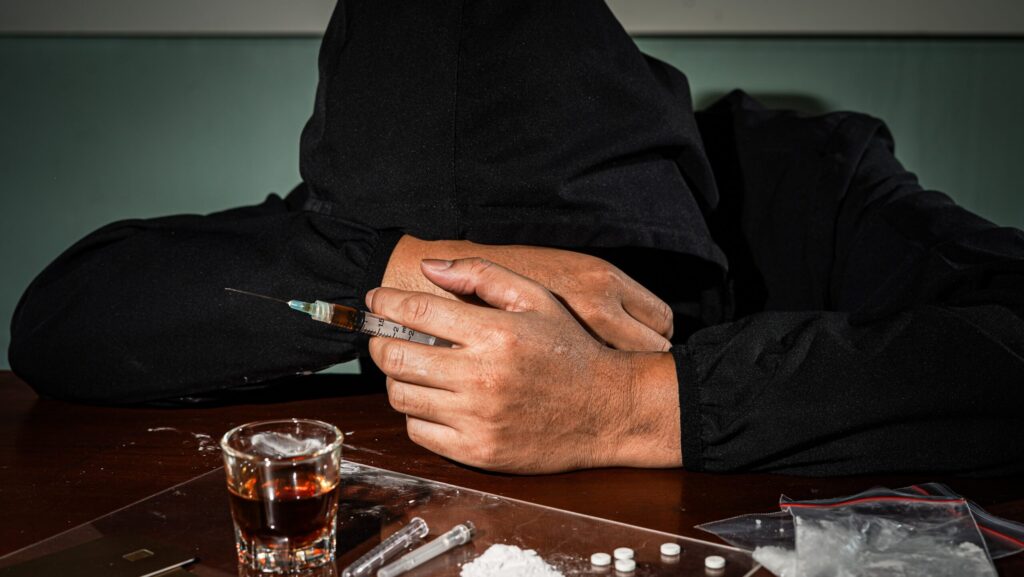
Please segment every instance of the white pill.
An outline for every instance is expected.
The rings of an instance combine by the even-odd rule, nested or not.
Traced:
[[[636,562],[632,559],[617,559],[615,563],[615,568],[617,572],[630,573],[634,571],[636,567]]]
[[[660,553],[665,556],[671,557],[678,556],[681,552],[681,546],[676,543],[665,543],[660,546]]]
[[[712,555],[705,558],[705,568],[710,569],[717,570],[725,567],[726,563],[725,559],[723,557],[716,555]]]
[[[634,558],[634,552],[631,548],[625,547],[619,547],[614,550],[613,553],[614,558],[618,560],[626,560]]]
[[[590,558],[592,565],[597,566],[607,566],[611,564],[611,557],[608,553],[599,552],[597,553],[593,553]]]

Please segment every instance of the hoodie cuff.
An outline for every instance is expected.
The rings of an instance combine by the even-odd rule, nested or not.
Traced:
[[[377,242],[362,279],[358,286],[360,303],[369,290],[380,286],[390,258],[395,247],[405,233],[397,229],[380,230]]]
[[[704,470],[703,453],[703,441],[701,435],[701,414],[699,380],[699,376],[696,369],[696,363],[688,362],[687,347],[679,344],[671,349],[675,361],[678,380],[681,424],[680,428],[681,436],[682,460],[684,468],[690,471],[698,472]]]

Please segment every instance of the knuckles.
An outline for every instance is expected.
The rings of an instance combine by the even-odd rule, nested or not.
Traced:
[[[503,352],[510,353],[515,351],[520,344],[521,340],[521,337],[519,333],[513,330],[507,329],[496,330],[494,336],[496,344],[500,347]]]
[[[402,322],[407,323],[425,323],[430,319],[433,313],[433,306],[430,296],[423,294],[417,294],[406,297],[401,304],[400,311]]]
[[[473,407],[472,412],[473,416],[485,430],[495,425],[501,419],[505,416],[505,411],[500,400],[488,399],[487,401],[478,403]]]
[[[414,425],[413,421],[407,421],[407,434],[410,440],[416,444],[432,450],[432,447],[428,446],[428,439],[423,436],[419,427]]]
[[[502,470],[508,462],[511,455],[517,451],[517,445],[490,427],[481,427],[474,430],[472,434],[466,436],[463,443],[458,449],[459,454],[456,459],[469,465],[490,470]]]
[[[671,338],[673,333],[674,321],[674,315],[672,309],[665,303],[661,302],[658,307],[658,315],[660,316],[661,328],[658,332],[660,332],[668,338]]]
[[[506,469],[510,453],[514,450],[515,446],[503,440],[501,435],[496,434],[487,427],[475,428],[473,433],[442,446],[437,446],[435,439],[425,434],[421,424],[414,419],[409,419],[406,428],[409,439],[416,444],[434,452],[438,452],[466,464],[492,470]],[[396,405],[396,410],[401,410]]]
[[[465,376],[464,382],[471,390],[476,391],[488,390],[494,388],[494,380],[488,375],[478,371],[475,371]]]
[[[493,267],[494,263],[487,259],[479,257],[473,257],[467,259],[470,273],[474,276],[478,276],[484,274]]]
[[[389,403],[393,409],[401,413],[421,418],[428,417],[436,412],[436,407],[432,407],[426,399],[409,394],[410,387],[407,383],[397,382],[390,378],[387,381],[387,387]]]
[[[516,331],[511,328],[501,327],[488,327],[480,336],[478,342],[479,346],[484,347],[492,356],[491,360],[496,362],[500,365],[504,365],[510,362],[514,363],[515,358],[509,359],[504,356],[511,353],[514,356],[521,341],[521,337]]]
[[[518,312],[532,310],[536,308],[535,300],[532,295],[518,288],[509,287],[503,299],[506,302],[511,303],[506,309]]]
[[[406,351],[403,343],[386,340],[377,347],[377,354],[375,358],[382,372],[389,375],[401,375],[405,369],[406,363]]]
[[[604,293],[610,290],[618,293],[622,284],[622,273],[616,268],[603,260],[599,260],[583,272],[579,274],[582,286],[588,286],[591,291],[600,292]]]
[[[500,468],[508,452],[504,450],[495,442],[490,442],[484,438],[473,443],[469,449],[469,457],[474,465],[486,469],[492,470]]]
[[[456,266],[466,266],[469,274],[461,275],[450,290],[454,290],[456,293],[465,294],[472,293],[479,279],[483,275],[488,274],[494,263],[486,259],[479,257],[472,257],[461,260]]]
[[[615,325],[617,315],[615,309],[619,308],[618,305],[607,301],[595,303],[593,306],[587,308],[584,317],[589,323],[597,327],[605,327]]]
[[[403,387],[394,383],[390,377],[387,381],[387,387],[389,403],[393,409],[404,414],[408,411],[407,398]]]

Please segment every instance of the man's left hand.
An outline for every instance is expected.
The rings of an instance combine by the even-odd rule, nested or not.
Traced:
[[[489,261],[472,258],[453,261],[423,260],[422,271],[437,286],[454,294],[475,295],[492,308],[399,289],[379,288],[367,293],[367,304],[373,312],[414,329],[453,341],[455,348],[434,347],[396,339],[375,337],[370,342],[370,356],[386,375],[391,406],[407,415],[408,434],[413,441],[441,455],[472,466],[507,472],[538,473],[607,466],[669,467],[681,465],[679,407],[675,365],[670,353],[622,352],[603,346],[590,335],[549,291],[539,284]]]

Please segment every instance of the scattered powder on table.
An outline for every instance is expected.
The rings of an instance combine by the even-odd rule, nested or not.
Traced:
[[[548,564],[532,549],[524,550],[515,546],[496,544],[490,547],[480,556],[462,566],[460,577],[563,577],[562,573]]]

